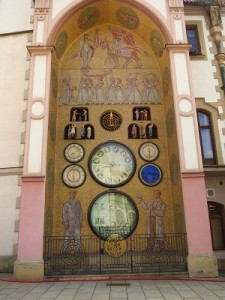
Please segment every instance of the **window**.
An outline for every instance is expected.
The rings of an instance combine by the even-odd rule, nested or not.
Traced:
[[[192,46],[189,52],[189,53],[191,56],[198,55],[202,55],[202,53],[200,43],[198,29],[197,25],[187,25],[186,28],[188,43]]]
[[[216,163],[214,147],[212,132],[212,130],[210,116],[208,113],[198,110],[200,111],[197,111],[198,120],[200,137],[201,146],[203,158],[203,165],[215,165]]]

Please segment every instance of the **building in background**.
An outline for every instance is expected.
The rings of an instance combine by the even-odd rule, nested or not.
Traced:
[[[135,1],[101,0],[96,1],[74,0],[50,0],[22,1],[2,0],[0,6],[0,89],[1,93],[0,196],[0,272],[14,272],[15,278],[24,279],[40,279],[47,275],[74,275],[84,273],[136,272],[141,269],[147,272],[166,271],[170,272],[185,271],[192,277],[216,277],[220,268],[217,252],[225,249],[224,215],[225,140],[224,101],[225,79],[225,56],[224,45],[225,3],[221,0],[157,0]]]

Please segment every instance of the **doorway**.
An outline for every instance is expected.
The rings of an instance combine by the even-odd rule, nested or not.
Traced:
[[[214,202],[210,201],[209,203],[208,201],[208,207],[210,224],[212,241],[213,247],[214,250],[218,250],[225,249],[225,245],[224,228],[224,223],[225,225],[224,218],[225,213],[224,210],[224,205]]]

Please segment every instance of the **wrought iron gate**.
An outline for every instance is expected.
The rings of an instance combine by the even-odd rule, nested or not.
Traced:
[[[187,271],[187,266],[186,259],[187,255],[186,234],[166,234],[163,239],[144,235],[134,235],[124,240],[124,239],[113,236],[105,241],[93,236],[82,236],[80,241],[73,239],[66,239],[63,237],[56,237],[48,236],[44,238],[44,250],[45,272],[45,276],[89,274],[135,273],[142,273],[183,272]]]

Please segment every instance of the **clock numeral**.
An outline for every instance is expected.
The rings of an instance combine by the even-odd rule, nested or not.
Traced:
[[[113,149],[114,152],[118,152],[119,150],[119,149],[116,145]]]
[[[126,156],[124,161],[127,163],[131,162],[131,158]]]
[[[112,183],[112,179],[108,177],[105,179],[105,183],[110,184]]]
[[[104,152],[100,150],[99,151],[98,150],[96,154],[100,157],[102,157],[104,154]]]
[[[128,174],[124,172],[123,174],[122,172],[121,178],[124,179],[128,176]]]
[[[99,158],[94,158],[93,161],[93,163],[98,164],[100,162]]]
[[[97,173],[97,177],[100,179],[104,178],[104,177],[103,173],[99,173],[98,175]]]
[[[116,183],[120,183],[121,181],[122,180],[118,177],[116,177],[112,180]]]
[[[94,165],[93,167],[93,171],[98,172],[100,171],[100,168],[99,167]]]
[[[104,153],[108,153],[111,152],[111,148],[110,147],[106,147],[104,151],[106,152]]]
[[[121,156],[126,156],[126,152],[123,150],[120,152]]]

